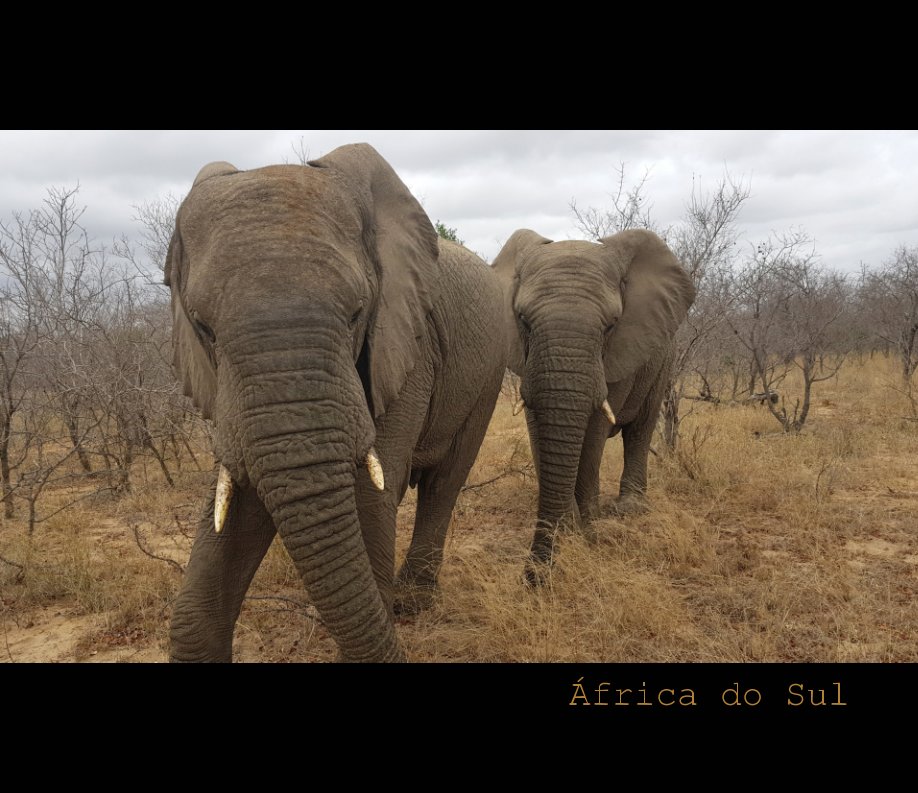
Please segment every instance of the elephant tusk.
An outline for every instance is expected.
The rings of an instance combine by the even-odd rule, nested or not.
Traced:
[[[366,461],[366,466],[373,484],[379,491],[383,491],[385,487],[384,475],[381,463],[375,449],[371,447],[367,454]]]
[[[222,530],[228,513],[233,491],[233,482],[230,474],[226,467],[221,464],[219,470],[216,488],[214,512],[214,526],[215,532],[219,534]]]
[[[519,415],[525,407],[525,403],[523,399],[520,399],[514,406],[512,412],[513,416]]]
[[[616,423],[616,418],[607,400],[605,400],[602,405],[602,410],[607,419],[609,420],[610,424],[615,425]]]

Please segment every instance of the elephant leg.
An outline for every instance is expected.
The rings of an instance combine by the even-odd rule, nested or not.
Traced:
[[[602,411],[597,411],[589,420],[581,453],[575,490],[575,497],[579,512],[581,528],[588,537],[593,536],[590,526],[591,522],[599,516],[599,472],[605,445],[609,435],[609,422]]]
[[[357,477],[356,500],[363,539],[375,578],[384,603],[391,616],[393,612],[393,584],[395,565],[395,545],[397,510],[407,488],[408,476],[408,467],[404,465],[398,478],[386,473],[386,490],[382,492],[376,491],[365,468],[359,471]]]
[[[237,487],[233,495],[223,530],[218,534],[214,531],[213,520],[214,501],[211,497],[199,523],[196,537],[173,612],[170,631],[170,660],[174,662],[187,661],[229,662],[232,658],[232,643],[235,624],[246,592],[276,532],[274,523],[252,487]]]
[[[646,497],[648,457],[654,426],[652,421],[637,421],[624,427],[622,431],[624,458],[623,472],[620,481],[619,495],[614,507],[615,512],[620,515],[641,513],[646,510]]]
[[[530,442],[531,455],[536,475],[538,478],[539,466],[539,438],[538,425],[534,413],[527,407],[525,410],[525,414]]]
[[[412,614],[429,607],[434,601],[448,528],[456,501],[476,458],[492,414],[496,397],[496,389],[487,389],[454,438],[444,458],[435,465],[424,470],[418,482],[418,500],[414,529],[411,542],[397,579],[396,612],[403,614]]]

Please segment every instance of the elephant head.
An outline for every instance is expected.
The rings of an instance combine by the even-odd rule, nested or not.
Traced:
[[[694,298],[694,286],[674,255],[658,236],[646,230],[627,230],[594,243],[583,241],[552,241],[526,229],[516,231],[506,243],[492,265],[503,285],[511,345],[509,367],[521,377],[521,395],[525,404],[539,480],[538,527],[533,553],[537,557],[549,557],[553,528],[564,518],[575,513],[575,488],[583,463],[589,424],[598,422],[604,438],[632,417],[618,415],[644,372],[661,368],[648,365],[665,359],[676,331]]]
[[[203,167],[178,212],[165,270],[172,297],[174,366],[185,391],[215,426],[215,452],[220,464],[214,531],[220,531],[232,490],[256,494],[284,542],[323,621],[346,660],[395,660],[405,658],[377,585],[361,535],[355,499],[355,482],[366,460],[374,484],[382,490],[387,462],[374,454],[375,423],[394,402],[419,356],[428,313],[437,297],[439,269],[437,235],[424,211],[386,161],[369,144],[346,145],[305,166],[280,165],[242,172],[225,162]],[[173,647],[190,642],[173,618]]]

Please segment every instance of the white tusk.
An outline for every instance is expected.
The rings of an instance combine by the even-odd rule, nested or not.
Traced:
[[[602,410],[606,417],[612,425],[616,425],[616,418],[607,400],[605,400],[602,405]]]
[[[523,399],[520,399],[514,406],[512,412],[514,416],[518,415],[525,407],[525,403]]]
[[[385,487],[384,475],[381,463],[375,449],[371,447],[367,454],[366,461],[366,466],[373,484],[379,491],[383,491]]]
[[[226,467],[221,464],[218,475],[216,490],[214,512],[214,526],[215,532],[219,534],[222,530],[228,513],[233,491],[233,482],[230,474]]]

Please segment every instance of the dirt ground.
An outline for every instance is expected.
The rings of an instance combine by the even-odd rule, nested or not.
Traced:
[[[510,398],[501,398],[477,463],[453,515],[437,604],[419,616],[398,619],[398,630],[412,661],[825,662],[918,662],[918,426],[895,387],[895,366],[879,358],[848,364],[836,379],[820,385],[813,414],[800,437],[782,435],[763,407],[686,402],[679,452],[665,455],[657,439],[650,463],[650,511],[629,519],[605,517],[597,521],[593,540],[576,533],[562,537],[550,584],[535,592],[521,585],[521,571],[531,537],[537,493],[522,416],[512,416]],[[167,489],[151,468],[128,497],[87,501],[38,526],[30,541],[21,519],[0,523],[0,608],[0,661],[161,663],[167,659],[169,617],[209,475],[189,472]],[[318,662],[334,660],[335,648],[315,614],[283,549],[276,542],[257,575],[237,625],[233,656],[241,662]],[[603,499],[614,498],[621,466],[621,441],[610,440],[602,468]],[[413,491],[399,512],[398,549],[405,551],[413,518]]]

